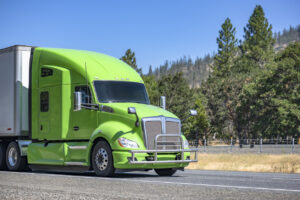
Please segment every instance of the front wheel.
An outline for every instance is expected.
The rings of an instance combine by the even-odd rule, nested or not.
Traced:
[[[113,161],[112,152],[110,147],[107,142],[103,141],[99,141],[95,146],[92,153],[92,166],[97,176],[107,177],[108,176],[113,176],[115,171],[115,169],[113,165]]]
[[[20,154],[20,152],[18,144],[15,142],[10,142],[7,148],[6,153],[6,162],[7,168],[11,171],[21,171],[26,169],[27,167],[27,162],[26,157],[22,157]]]
[[[176,173],[177,170],[175,169],[170,168],[168,169],[155,169],[155,172],[160,176],[171,176]]]

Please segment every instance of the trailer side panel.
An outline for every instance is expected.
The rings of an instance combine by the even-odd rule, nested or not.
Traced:
[[[28,102],[30,63],[30,55],[31,47],[23,46],[13,46],[8,48],[0,50],[0,117],[0,137],[17,136],[29,136],[28,129],[29,125],[28,112]]]

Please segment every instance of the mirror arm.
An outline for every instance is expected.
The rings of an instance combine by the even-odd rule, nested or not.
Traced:
[[[135,113],[136,117],[136,119],[135,126],[138,127],[139,127],[139,118],[137,114],[138,113]]]
[[[197,111],[195,110],[190,110],[190,114],[180,122],[183,122],[188,119],[188,118],[192,116],[196,116],[197,115]]]
[[[135,126],[138,127],[139,127],[139,118],[136,112],[136,108],[134,107],[128,107],[128,114],[135,114],[136,118]]]
[[[189,118],[190,117],[192,116],[190,114],[189,116],[185,118],[182,120],[180,121],[183,122]]]
[[[83,103],[81,104],[82,106],[81,107],[86,109],[98,111],[99,110],[99,106],[100,105],[96,104]]]

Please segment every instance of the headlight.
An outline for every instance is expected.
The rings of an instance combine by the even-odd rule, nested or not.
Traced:
[[[185,149],[190,147],[189,146],[188,140],[184,140],[184,147]]]
[[[125,138],[119,138],[118,140],[119,144],[121,147],[132,148],[139,148],[139,146],[136,142],[129,140]]]

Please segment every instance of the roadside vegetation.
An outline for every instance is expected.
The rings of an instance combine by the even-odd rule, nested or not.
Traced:
[[[264,138],[271,139],[283,139],[294,137],[297,142],[300,134],[300,27],[279,33],[273,34],[271,25],[268,21],[261,6],[257,4],[244,29],[244,40],[238,41],[236,37],[236,29],[229,18],[226,18],[220,29],[217,40],[218,52],[212,56],[207,56],[203,59],[197,59],[194,63],[191,59],[185,58],[171,64],[167,63],[153,71],[151,65],[147,75],[142,75],[152,104],[159,105],[159,96],[164,95],[167,99],[167,109],[174,113],[181,119],[187,118],[189,109],[197,109],[199,116],[183,121],[182,131],[189,140],[199,141],[204,139],[208,140],[212,138],[226,140],[235,140]],[[130,65],[141,74],[141,69],[137,66],[134,52],[129,49],[121,59]],[[275,49],[284,49],[279,52]]]
[[[273,155],[263,154],[198,154],[198,163],[190,163],[186,169],[214,170],[238,171],[259,172],[266,172],[289,173],[300,173],[300,155],[284,154]]]

